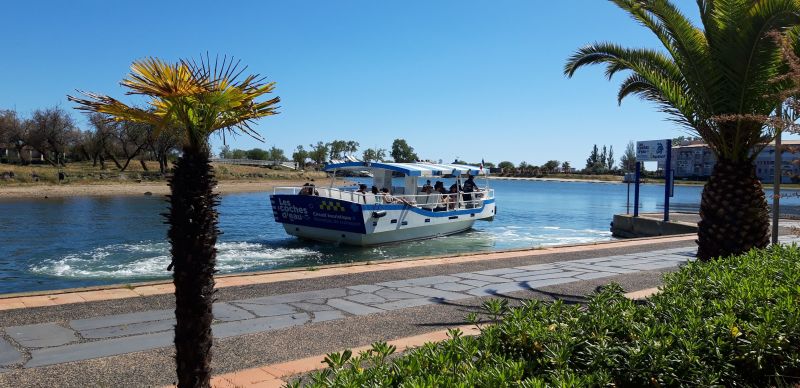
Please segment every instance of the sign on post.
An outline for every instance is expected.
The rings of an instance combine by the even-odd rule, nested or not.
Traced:
[[[669,221],[669,199],[672,195],[671,153],[672,141],[668,139],[660,140],[638,141],[636,149],[637,162],[646,161],[656,161],[658,165],[663,167],[665,182],[664,221]],[[637,188],[638,190],[638,181]]]
[[[666,163],[667,155],[670,145],[666,144],[671,140],[653,140],[649,141],[638,141],[636,149],[636,161],[654,161],[658,162],[661,167]]]

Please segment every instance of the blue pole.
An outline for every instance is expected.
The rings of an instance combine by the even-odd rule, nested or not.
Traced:
[[[634,217],[638,217],[639,209],[639,190],[640,182],[641,166],[641,162],[637,161],[635,167],[635,179],[634,202]]]
[[[671,158],[672,140],[667,140],[666,143],[667,152],[664,170],[665,185],[664,218],[664,222],[669,222],[669,205],[671,182]]]

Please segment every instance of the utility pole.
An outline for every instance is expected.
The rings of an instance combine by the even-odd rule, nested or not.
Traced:
[[[774,172],[773,193],[772,226],[771,234],[772,236],[772,244],[774,245],[778,243],[778,232],[780,208],[780,187],[782,176],[782,161],[781,138],[782,131],[779,128],[775,140]]]

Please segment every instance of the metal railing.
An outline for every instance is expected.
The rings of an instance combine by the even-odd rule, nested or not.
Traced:
[[[211,158],[211,162],[215,163],[224,164],[244,165],[255,166],[278,166],[278,165],[293,169],[297,169],[297,162],[275,161],[264,160],[244,159],[231,159],[215,158]]]
[[[429,194],[409,195],[399,194],[395,195],[387,194],[358,193],[352,190],[313,186],[306,186],[302,187],[274,187],[273,194],[296,195],[306,194],[363,204],[401,204],[422,209],[440,211],[466,209],[480,207],[483,201],[494,198],[494,189],[482,190],[469,193],[462,192],[441,194],[436,192]]]

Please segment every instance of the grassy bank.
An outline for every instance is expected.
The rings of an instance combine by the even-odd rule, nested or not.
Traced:
[[[123,173],[114,168],[102,169],[98,166],[92,166],[91,162],[81,163],[71,163],[63,168],[58,168],[48,165],[31,165],[23,166],[12,164],[0,164],[0,187],[57,184],[121,184],[137,182],[166,182],[165,176],[159,173],[157,162],[147,162],[148,171],[144,170],[138,161],[131,163]],[[228,165],[215,165],[216,178],[220,181],[228,181],[287,180],[300,180],[325,178],[325,173],[311,171],[305,172],[283,169],[275,169],[263,167]],[[59,172],[63,172],[66,176],[63,181],[59,181],[58,176]]]
[[[346,352],[328,355],[329,368],[308,378],[304,383],[311,387],[376,386],[541,387],[548,386],[791,386],[800,380],[800,262],[800,249],[793,246],[774,248],[709,263],[690,263],[676,273],[667,275],[661,292],[643,303],[626,299],[618,285],[610,285],[591,296],[586,305],[569,305],[562,302],[547,303],[531,300],[516,308],[507,308],[504,300],[487,301],[483,325],[474,315],[468,319],[480,325],[481,333],[478,337],[465,337],[451,331],[451,339],[440,343],[429,344],[396,358],[392,358],[393,349],[384,343],[373,345],[373,349],[357,356]]]

